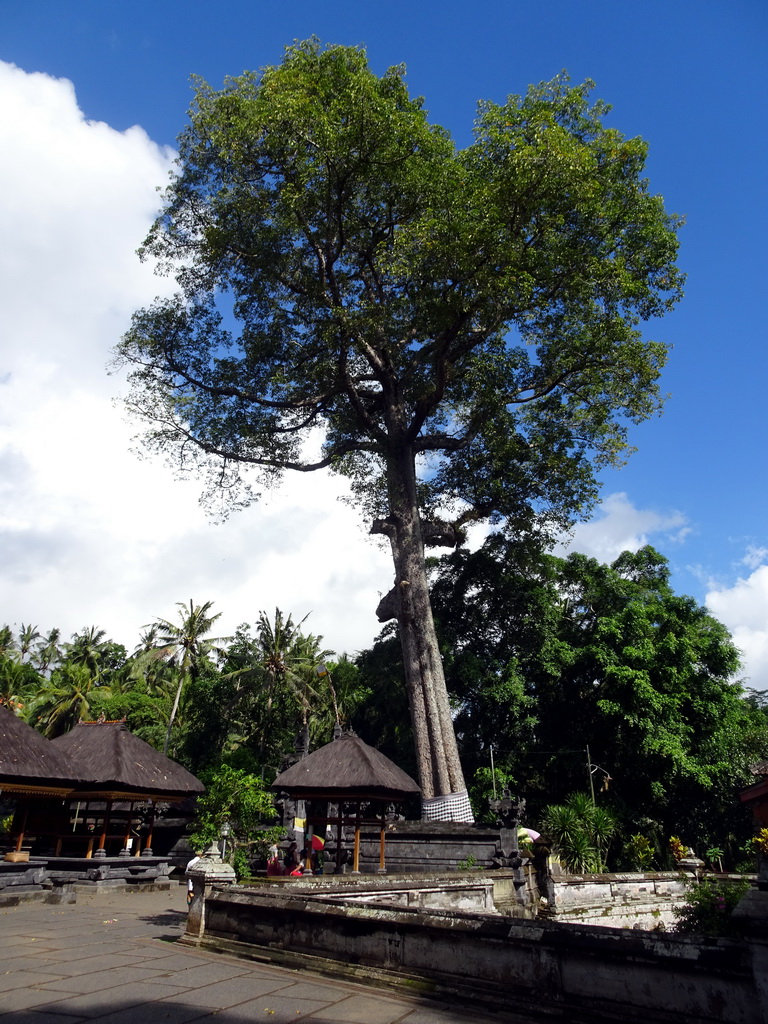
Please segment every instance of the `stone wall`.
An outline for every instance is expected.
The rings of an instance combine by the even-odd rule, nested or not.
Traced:
[[[592,928],[543,919],[532,921],[458,909],[442,910],[368,903],[348,898],[356,888],[325,890],[319,880],[314,885],[212,888],[205,901],[203,929],[186,941],[290,965],[329,970],[457,997],[502,1006],[532,1020],[577,1018],[594,1022],[641,1021],[645,1024],[768,1024],[768,961],[765,931],[753,930],[750,941],[708,940],[610,928]]]
[[[545,911],[559,921],[596,926],[608,926],[624,928],[641,928],[647,930],[664,930],[675,926],[674,908],[684,901],[686,889],[694,877],[680,872],[660,873],[611,873],[580,876],[564,875],[553,882],[554,904]]]
[[[385,863],[388,872],[397,874],[426,871],[439,873],[456,870],[461,864],[472,864],[482,868],[493,868],[493,858],[499,838],[499,828],[448,822],[388,821],[385,836]],[[361,833],[360,866],[364,873],[375,873],[379,867],[380,831],[375,829],[363,829]]]
[[[686,887],[695,876],[681,871],[648,873],[612,873],[588,875],[565,874],[551,857],[546,864],[538,864],[539,875],[530,862],[525,865],[526,884],[524,893],[516,892],[508,871],[494,869],[499,837],[499,828],[456,823],[388,822],[385,839],[385,862],[388,875],[402,876],[429,873],[450,875],[471,868],[479,873],[486,872],[495,878],[494,903],[503,913],[526,917],[543,915],[563,921],[598,926],[666,930],[675,924],[674,908],[683,902]],[[363,831],[361,839],[361,870],[372,875],[378,869],[380,833],[372,829]],[[548,874],[545,892],[541,872]]]

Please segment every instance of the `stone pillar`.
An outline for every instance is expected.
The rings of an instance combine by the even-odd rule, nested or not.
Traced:
[[[212,843],[197,862],[187,873],[187,878],[192,880],[192,899],[188,909],[187,927],[182,941],[192,944],[201,941],[205,928],[205,902],[214,884],[233,884],[236,879],[235,871],[231,866],[223,862],[217,843]]]
[[[494,866],[512,869],[517,903],[523,907],[528,907],[530,901],[527,890],[527,877],[523,866],[527,860],[520,855],[518,835],[526,805],[526,800],[513,798],[509,789],[504,788],[501,799],[493,799],[489,801],[490,809],[496,816],[500,828],[499,839],[493,860]]]
[[[678,861],[678,867],[683,870],[691,873],[696,881],[698,881],[705,867],[704,862],[696,856],[693,850],[689,848],[687,855]]]

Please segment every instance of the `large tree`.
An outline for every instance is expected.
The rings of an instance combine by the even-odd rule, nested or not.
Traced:
[[[359,48],[321,46],[313,40],[289,47],[281,65],[228,80],[218,92],[200,80],[164,206],[143,250],[178,281],[179,293],[137,313],[118,353],[132,368],[131,408],[149,422],[149,446],[177,456],[182,470],[203,466],[231,504],[249,499],[249,489],[236,491],[243,465],[271,480],[287,469],[305,472],[328,467],[349,477],[373,532],[389,540],[396,584],[379,609],[379,618],[397,617],[423,795],[447,798],[427,804],[426,816],[466,818],[470,815],[431,613],[424,553],[427,544],[456,544],[466,523],[489,520],[514,532],[552,529],[587,511],[596,494],[595,465],[619,463],[627,449],[626,427],[657,411],[664,345],[641,338],[638,323],[665,313],[680,296],[681,277],[675,267],[677,224],[642,177],[647,145],[603,125],[608,106],[589,102],[591,83],[572,87],[564,75],[502,103],[481,103],[472,145],[458,150],[445,130],[429,122],[421,100],[409,97],[401,67],[376,77]]]
[[[672,833],[719,845],[750,823],[735,794],[751,780],[750,763],[764,759],[768,746],[766,723],[736,679],[740,657],[726,628],[692,598],[673,593],[667,560],[651,547],[624,553],[609,566],[577,553],[563,560],[496,537],[475,552],[457,551],[441,560],[435,574],[432,596],[464,764],[483,778],[494,746],[494,759],[528,802],[529,812],[536,816],[548,804],[564,802],[573,790],[590,791],[586,746],[598,766],[592,778],[596,790],[613,778],[599,801],[609,801],[628,830],[649,832],[663,839]]]

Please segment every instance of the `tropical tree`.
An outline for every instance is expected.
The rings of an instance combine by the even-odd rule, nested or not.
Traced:
[[[163,752],[167,755],[172,731],[184,687],[200,670],[201,663],[208,660],[210,655],[225,638],[212,638],[208,636],[214,624],[220,617],[222,613],[210,614],[213,601],[196,606],[191,598],[188,605],[178,601],[179,616],[177,624],[165,619],[157,619],[154,625],[157,631],[151,635],[156,645],[144,653],[145,664],[157,659],[170,661],[178,671],[178,680],[164,740]],[[153,626],[145,626],[144,629],[151,630]]]
[[[349,659],[348,655],[344,654],[337,660],[317,663],[315,670],[319,681],[315,684],[318,695],[318,707],[325,708],[324,715],[316,711],[314,716],[319,735],[330,736],[335,725],[347,726],[353,724],[359,710],[369,695],[369,690],[361,682],[359,669],[356,664]]]
[[[309,696],[316,666],[332,652],[320,649],[322,638],[303,634],[301,628],[308,616],[304,617],[299,623],[294,623],[291,613],[286,618],[280,609],[276,607],[273,622],[263,610],[259,614],[257,625],[255,654],[257,665],[265,671],[268,680],[267,707],[271,706],[278,681],[291,689],[298,699],[302,709],[302,720],[306,724],[310,705]]]
[[[749,764],[764,759],[768,746],[766,720],[738,684],[739,655],[726,628],[691,598],[673,593],[667,560],[651,547],[624,553],[609,566],[577,553],[563,560],[495,536],[476,552],[460,551],[447,556],[436,570],[432,593],[464,763],[475,771],[489,766],[492,744],[496,766],[511,775],[534,816],[548,804],[565,802],[576,776],[586,780],[597,762],[596,777],[610,787],[604,797],[629,831],[641,830],[658,842],[665,835],[682,829],[706,845],[721,845],[728,834],[748,834],[748,819],[733,795],[750,781]]]
[[[285,751],[288,735],[302,725],[310,728],[315,736],[319,734],[331,708],[333,721],[338,715],[335,691],[328,677],[318,673],[318,668],[333,653],[322,647],[322,637],[303,633],[301,628],[308,616],[297,622],[277,608],[271,620],[265,611],[260,611],[253,636],[247,623],[240,625],[223,669],[224,678],[234,683],[229,717],[233,724],[240,723],[241,741],[248,743],[255,742],[261,762],[266,761],[269,746],[271,759]]]
[[[6,624],[0,627],[0,656],[7,657],[12,657],[17,650],[15,639],[11,628]]]
[[[47,737],[52,738],[70,730],[82,719],[91,717],[90,713],[92,696],[97,688],[97,681],[86,665],[74,663],[65,663],[53,671],[50,678],[44,681],[37,693],[25,709],[25,718]]]
[[[46,635],[41,637],[36,648],[34,661],[37,669],[44,677],[61,659],[62,653],[60,648],[61,630],[55,627]]]
[[[206,788],[205,794],[198,798],[190,840],[194,850],[204,850],[211,842],[218,842],[226,824],[228,832],[229,859],[233,862],[239,878],[249,874],[248,866],[251,855],[266,856],[268,846],[285,834],[281,826],[277,831],[268,827],[277,817],[273,796],[265,787],[262,779],[243,770],[223,765],[216,770],[202,773]]]
[[[387,623],[372,648],[360,652],[356,659],[362,692],[360,704],[355,713],[354,728],[363,740],[374,746],[414,777],[418,774],[412,725],[408,710],[408,701],[402,659],[402,648],[393,623]]]
[[[19,633],[18,640],[18,650],[22,661],[28,661],[35,644],[41,637],[38,627],[22,623]]]
[[[220,92],[199,80],[190,123],[180,138],[179,169],[143,251],[176,276],[180,294],[137,313],[117,355],[132,367],[129,406],[149,423],[148,445],[180,456],[182,468],[212,469],[212,490],[232,502],[251,500],[246,481],[238,496],[239,467],[248,466],[272,482],[285,469],[303,472],[328,468],[347,475],[374,534],[387,538],[393,557],[396,585],[379,607],[380,619],[397,618],[423,793],[431,816],[471,817],[430,608],[424,545],[456,543],[468,521],[490,521],[516,532],[552,529],[587,511],[596,494],[594,464],[619,464],[627,450],[626,426],[656,412],[661,401],[657,381],[666,356],[663,344],[642,340],[637,324],[666,312],[680,296],[681,277],[675,267],[677,222],[650,191],[644,173],[646,145],[602,124],[608,106],[589,102],[590,83],[573,87],[563,75],[503,104],[481,103],[473,145],[458,151],[445,130],[429,123],[420,99],[409,98],[401,67],[376,77],[360,48],[321,45],[312,40],[289,47],[281,65],[228,80]],[[320,431],[324,439],[320,455],[307,443]]]
[[[83,666],[91,675],[96,685],[100,685],[108,681],[110,674],[123,666],[127,656],[125,648],[108,638],[106,631],[96,626],[89,626],[72,635],[71,641],[63,645],[65,662],[71,665]]]
[[[102,686],[89,692],[90,715],[96,720],[102,716],[109,721],[123,720],[131,733],[158,749],[162,749],[172,704],[173,692],[166,694],[149,693],[144,680],[127,677],[119,681],[120,685]],[[201,722],[201,732],[204,732],[204,726]]]
[[[43,682],[41,678],[28,663],[0,654],[0,704],[10,709],[15,713],[22,713],[25,707]]]

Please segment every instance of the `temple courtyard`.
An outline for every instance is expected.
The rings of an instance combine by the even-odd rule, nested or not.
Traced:
[[[122,891],[107,893],[79,893],[75,904],[55,905],[36,903],[0,908],[0,1024],[77,1024],[88,1021],[115,1024],[183,1024],[188,1021],[233,1024],[243,1021],[282,1024],[295,1021],[316,1024],[518,1024],[525,1019],[513,1014],[477,1013],[471,1007],[414,993],[410,994],[322,977],[312,973],[191,949],[176,943],[186,925],[186,889],[175,885],[167,892]]]

